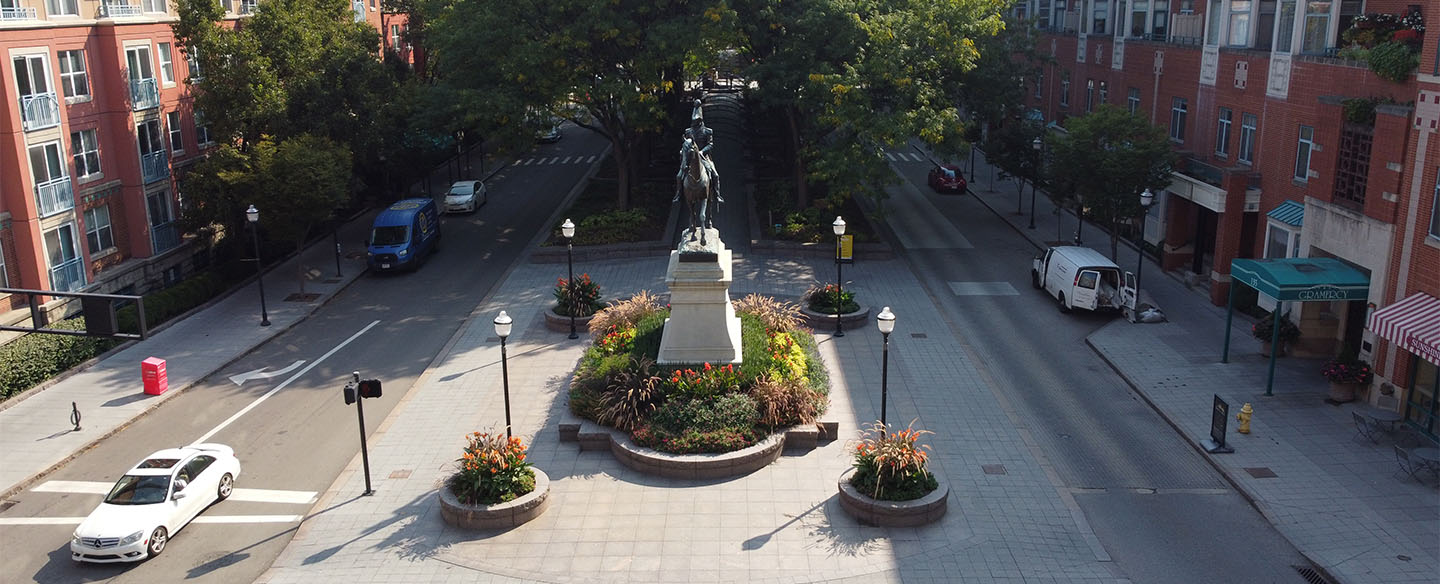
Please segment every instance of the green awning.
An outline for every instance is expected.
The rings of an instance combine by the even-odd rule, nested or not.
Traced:
[[[1339,260],[1331,258],[1290,258],[1286,259],[1232,259],[1231,277],[1279,301],[1311,301],[1362,300],[1368,297],[1368,276]]]
[[[1291,200],[1287,200],[1270,211],[1267,215],[1271,218],[1297,228],[1303,226],[1304,208],[1303,204]]]

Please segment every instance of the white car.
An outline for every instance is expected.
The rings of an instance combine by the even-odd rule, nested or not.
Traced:
[[[75,529],[70,547],[74,561],[106,563],[139,561],[162,554],[170,538],[211,504],[229,498],[242,468],[231,447],[222,444],[204,443],[155,452],[129,470],[117,482],[100,505]]]
[[[447,213],[474,212],[480,205],[484,205],[487,201],[487,188],[484,182],[472,180],[454,182],[445,195],[443,211]]]

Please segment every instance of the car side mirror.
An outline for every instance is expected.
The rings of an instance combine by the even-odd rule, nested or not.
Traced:
[[[188,486],[188,482],[183,479],[177,479],[175,482],[175,487],[176,492],[182,491]]]
[[[186,497],[185,493],[180,491],[176,491],[176,492],[172,494],[172,500],[178,501]]]

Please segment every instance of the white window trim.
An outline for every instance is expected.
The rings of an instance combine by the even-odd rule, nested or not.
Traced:
[[[82,103],[92,101],[94,97],[94,93],[90,77],[90,72],[88,66],[88,59],[84,48],[57,50],[56,55],[57,62],[56,66],[59,71],[60,83],[58,94],[67,104]],[[86,94],[71,97],[64,95],[64,88],[67,75],[72,78],[78,76],[85,77]],[[86,69],[79,73],[71,72],[65,73],[66,59],[60,55],[71,52],[81,52],[81,65]]]
[[[98,127],[94,127],[71,131],[73,134],[79,135],[88,132],[94,133],[95,137],[95,150],[98,168],[100,169],[96,172],[85,174],[77,174],[75,177],[76,182],[88,182],[103,178],[104,174],[104,166],[103,162],[100,158],[98,150]],[[72,165],[74,165],[73,158],[73,152],[78,145],[72,140],[70,147],[72,151]],[[78,167],[74,170],[78,173]]]
[[[1230,153],[1230,143],[1234,126],[1233,123],[1234,109],[1221,107],[1217,112],[1216,142],[1214,150],[1215,155],[1222,158],[1228,158]],[[1223,115],[1226,111],[1230,113],[1228,118]],[[1221,140],[1221,131],[1223,128],[1223,140]]]
[[[1431,220],[1427,236],[1428,239],[1440,241],[1440,181],[1437,181],[1432,206]]]
[[[157,42],[155,49],[155,58],[157,65],[157,72],[162,87],[174,87],[176,84],[176,73],[174,59],[174,53],[176,49],[174,43],[168,42]],[[166,51],[160,49],[163,45],[169,48],[169,54],[167,58]]]
[[[1305,148],[1304,169],[1303,176],[1296,174],[1292,175],[1292,179],[1303,182],[1308,182],[1311,171],[1311,165],[1313,161],[1313,153],[1315,152],[1314,129],[1312,126],[1301,125],[1297,137],[1297,142],[1296,159],[1292,172],[1296,172],[1300,171],[1300,152],[1301,146],[1309,146]],[[1311,129],[1311,138],[1308,139],[1303,137],[1303,131],[1306,127]]]
[[[1172,103],[1169,133],[1169,139],[1173,142],[1183,144],[1185,141],[1185,127],[1188,116],[1188,99],[1176,96],[1172,96]],[[1176,125],[1177,117],[1180,123]]]
[[[1270,244],[1272,240],[1271,235],[1272,231],[1277,230],[1282,231],[1286,233],[1286,244],[1287,246],[1285,258],[1293,258],[1298,257],[1299,242],[1301,231],[1285,223],[1272,219],[1267,219],[1266,232],[1264,238],[1264,248],[1262,251],[1262,258],[1270,258]]]
[[[1258,140],[1258,115],[1241,112],[1241,130],[1239,135],[1240,139],[1237,145],[1237,162],[1242,164],[1253,165],[1256,152],[1255,144]],[[1255,120],[1255,125],[1246,125],[1245,120],[1247,115],[1252,116]],[[1247,128],[1249,131],[1249,142],[1245,138]],[[1246,147],[1247,143],[1249,146],[1248,150]]]
[[[166,113],[166,120],[165,118],[167,144],[172,155],[181,155],[185,153],[182,129],[180,125],[181,116],[178,110],[174,110]],[[180,134],[180,148],[173,147],[175,143],[174,138],[176,134]],[[172,121],[171,115],[176,116]]]
[[[82,214],[85,223],[86,231],[85,229],[86,248],[90,253],[91,260],[93,260],[108,254],[117,249],[114,240],[114,235],[113,222],[107,204],[84,210]],[[92,223],[91,219],[92,213],[104,208],[106,216],[106,221],[103,229],[107,231],[109,236],[110,244],[97,250],[89,250],[90,234],[97,233],[97,240],[99,239],[98,235],[100,228]]]

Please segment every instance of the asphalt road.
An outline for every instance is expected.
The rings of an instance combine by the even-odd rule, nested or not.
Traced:
[[[384,396],[365,401],[366,432],[372,434],[480,301],[495,287],[535,234],[550,227],[546,223],[590,165],[562,159],[600,155],[605,145],[595,134],[571,126],[558,144],[537,145],[535,160],[505,168],[489,182],[489,202],[472,215],[444,215],[442,249],[415,273],[363,276],[308,319],[186,391],[56,471],[16,499],[7,517],[34,517],[43,524],[7,527],[0,535],[0,581],[54,583],[103,581],[121,583],[186,582],[209,583],[251,582],[264,571],[292,537],[299,519],[359,451],[359,430],[354,408],[343,405],[341,390],[353,371],[384,382]],[[78,565],[70,560],[69,543],[73,529],[104,497],[76,486],[105,489],[134,464],[156,449],[191,443],[213,432],[207,440],[231,445],[244,466],[235,497],[207,509],[196,522],[179,532],[161,557],[137,564]],[[301,359],[306,362],[285,375],[235,384],[228,377],[261,368],[282,369]],[[239,489],[264,489],[284,492],[260,494],[243,501]],[[364,504],[357,492],[337,505]],[[285,286],[283,273],[270,274],[272,285]],[[374,478],[402,469],[372,468]],[[253,408],[222,428],[220,424],[253,404]]]
[[[1118,577],[1144,583],[1244,582],[1305,582],[1292,567],[1308,562],[1105,363],[1085,343],[1086,336],[1120,316],[1079,311],[1062,315],[1054,299],[1030,286],[1029,270],[1036,248],[971,195],[936,195],[926,185],[927,162],[894,162],[893,167],[915,187],[886,202],[889,221],[908,261],[969,353],[989,379],[1012,421],[1021,429],[1033,451],[1049,468],[1058,492],[1072,500],[1098,538]]]

